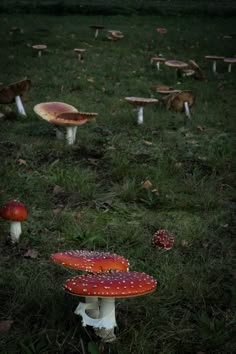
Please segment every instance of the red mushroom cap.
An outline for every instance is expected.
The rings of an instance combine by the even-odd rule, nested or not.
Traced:
[[[122,271],[128,271],[129,267],[129,262],[123,257],[119,255],[107,252],[103,252],[82,250],[73,250],[69,251],[56,253],[51,255],[51,260],[56,263],[61,264],[70,268],[87,271],[88,272],[101,272],[113,270]]]
[[[156,29],[158,33],[164,33],[162,34],[167,33],[167,29],[165,28],[158,28]]]
[[[12,200],[7,203],[1,208],[0,209],[0,217],[2,217],[4,219],[12,221],[23,221],[27,220],[28,213],[26,207],[21,203],[15,200]]]
[[[87,274],[75,277],[66,281],[64,285],[65,291],[74,295],[83,296],[87,297],[90,296],[104,297],[123,298],[138,296],[146,294],[152,292],[156,289],[157,284],[156,280],[152,277],[144,273],[138,272],[113,272],[109,273],[103,273]]]
[[[170,250],[173,246],[174,242],[174,235],[170,232],[166,230],[162,229],[164,230],[158,230],[155,234],[152,239],[152,243],[153,245],[166,250]]]

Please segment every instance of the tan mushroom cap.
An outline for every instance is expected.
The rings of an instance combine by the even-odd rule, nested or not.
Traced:
[[[167,109],[170,109],[177,112],[183,112],[184,110],[184,102],[187,102],[189,107],[192,107],[195,102],[195,97],[192,91],[182,91],[178,93],[170,94],[167,98],[166,105]]]
[[[229,63],[235,63],[236,62],[236,58],[224,58],[224,62]]]
[[[181,90],[172,89],[174,88],[169,86],[163,85],[159,85],[161,86],[153,86],[152,89],[157,92],[161,94],[167,94],[180,92]]]
[[[152,104],[156,104],[160,101],[157,100],[159,99],[149,98],[133,97],[125,97],[125,100],[130,103],[138,106],[143,106]]]
[[[50,122],[59,125],[81,125],[87,122],[87,119],[83,118],[78,112],[64,112],[60,114],[59,114],[54,118],[51,119]]]
[[[182,61],[176,60],[167,60],[166,62],[165,60],[165,65],[170,66],[168,67],[181,68],[185,68],[189,65],[188,64]]]
[[[86,49],[78,48],[74,48],[74,52],[79,53],[83,53],[87,50]]]
[[[33,45],[32,48],[38,50],[42,50],[47,49],[47,45],[41,44],[37,44],[39,45]]]
[[[78,112],[76,108],[68,104],[60,102],[45,102],[47,103],[42,103],[38,104],[34,107],[34,111],[37,115],[46,120],[50,122],[51,122],[51,120],[56,118],[59,114],[67,112],[67,113],[70,112],[70,113],[74,112]]]
[[[151,61],[156,62],[165,62],[166,60],[166,58],[160,57],[153,56],[155,57],[151,57]]]
[[[156,289],[157,285],[156,280],[152,277],[144,273],[138,272],[115,272],[105,273],[101,273],[87,274],[75,277],[66,281],[64,285],[65,291],[73,295],[89,297],[89,296],[94,297],[94,296],[102,298],[125,298],[139,296],[147,294],[152,292]]]
[[[210,60],[224,60],[224,57],[222,56],[216,56],[209,55],[205,56],[205,59]]]
[[[24,79],[17,82],[11,83],[10,85],[3,87],[0,88],[0,103],[3,104],[8,104],[14,102],[16,96],[20,96],[22,95],[30,89],[31,85],[31,80],[27,79]]]

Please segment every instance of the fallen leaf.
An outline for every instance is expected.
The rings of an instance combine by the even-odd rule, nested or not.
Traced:
[[[87,81],[90,82],[94,82],[94,79],[92,78],[88,78]]]
[[[36,259],[37,258],[39,253],[38,252],[37,250],[32,249],[28,249],[27,251],[23,256],[26,258]]]
[[[19,165],[27,165],[27,164],[26,160],[22,159],[18,159],[17,161]]]
[[[144,144],[149,145],[150,146],[151,145],[155,145],[153,143],[149,141],[143,140]]]
[[[145,189],[149,189],[153,186],[151,182],[148,180],[147,180],[142,184],[141,188]]]
[[[202,126],[198,125],[197,128],[199,131],[203,132],[204,130],[204,128]]]
[[[14,321],[12,320],[2,320],[4,321],[0,321],[0,333],[7,332],[11,327]]]

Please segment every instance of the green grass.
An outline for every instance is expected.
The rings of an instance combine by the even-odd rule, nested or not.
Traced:
[[[0,27],[2,34],[1,83],[8,84],[28,76],[32,81],[32,87],[25,102],[28,118],[0,119],[0,142],[0,203],[16,198],[26,204],[29,212],[28,221],[23,224],[23,231],[18,248],[5,243],[10,225],[1,219],[0,258],[0,320],[12,320],[13,324],[9,331],[0,334],[0,354],[102,353],[123,354],[235,353],[235,241],[234,237],[235,189],[233,164],[235,140],[235,93],[236,67],[230,75],[225,64],[219,62],[217,75],[213,75],[210,64],[203,59],[205,55],[215,54],[231,57],[235,56],[234,39],[223,39],[224,35],[233,34],[234,18],[136,16],[130,17],[33,16],[1,15]],[[116,252],[130,260],[130,269],[151,274],[158,282],[157,290],[150,295],[117,301],[117,341],[112,344],[101,344],[90,327],[82,328],[80,317],[72,313],[79,300],[63,293],[62,286],[65,280],[78,272],[50,264],[50,254],[68,249],[85,249]],[[68,147],[64,140],[57,140],[52,126],[37,117],[33,110],[34,105],[46,101],[60,101],[73,105],[82,111],[99,112],[97,122],[79,126],[76,144]],[[160,105],[144,108],[144,126],[136,126],[136,113],[123,97],[136,96],[159,98],[150,88],[159,83],[192,90],[196,95],[196,103],[192,110],[192,120],[187,120],[183,114],[170,112]],[[150,63],[150,57],[159,53],[170,59],[196,60],[207,76],[207,81],[199,82],[189,78],[177,83],[172,69],[162,66],[160,73]],[[174,248],[167,252],[151,247],[151,239],[156,230],[166,228],[175,234]],[[102,24],[108,29],[121,30],[125,38],[114,43],[107,40],[103,31],[95,41],[89,24]],[[32,52],[31,45],[44,42],[49,50],[39,58]],[[73,52],[74,47],[85,48],[84,62],[79,64]],[[38,250],[38,257],[32,260],[22,256],[29,249]],[[160,36],[155,27],[167,27],[168,33]],[[141,188],[146,179],[152,182],[152,189]],[[14,104],[8,107],[1,105],[1,111],[16,110]],[[12,26],[19,26],[24,31],[12,33]]]

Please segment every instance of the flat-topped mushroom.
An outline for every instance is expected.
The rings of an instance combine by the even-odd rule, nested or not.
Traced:
[[[236,63],[236,58],[224,58],[224,62],[227,63],[228,63],[228,72],[231,72],[232,70],[232,64],[235,63]]]
[[[169,94],[174,93],[180,92],[182,90],[177,90],[172,87],[164,85],[158,85],[156,86],[152,86],[152,90],[153,90],[158,93],[165,95]]]
[[[94,30],[95,30],[94,36],[96,40],[96,37],[97,39],[100,30],[104,29],[104,26],[100,25],[90,25],[90,28]]]
[[[88,325],[98,329],[95,333],[102,338],[104,342],[111,342],[115,340],[114,327],[116,326],[115,307],[115,298],[126,298],[144,295],[152,292],[156,289],[157,283],[154,278],[144,273],[138,272],[112,272],[108,273],[87,274],[75,277],[66,281],[64,285],[65,291],[73,295],[91,297],[101,297],[100,314],[98,319],[94,319],[88,316],[85,311],[89,307],[88,304],[80,303],[75,313],[81,315],[83,326]]]
[[[75,48],[74,51],[77,55],[77,57],[79,61],[83,61],[83,55],[86,50],[86,49],[79,48]]]
[[[209,61],[212,61],[213,63],[212,69],[213,73],[216,73],[217,63],[217,61],[223,61],[224,59],[224,57],[222,56],[208,55],[204,57],[206,58],[205,59]]]
[[[87,119],[81,117],[76,108],[72,106],[65,103],[59,102],[47,102],[45,103],[41,103],[35,106],[34,110],[37,115],[51,123],[55,124],[57,126],[62,126],[62,125],[66,127],[66,138],[69,145],[74,144],[76,137],[77,130],[77,126],[81,125],[87,122]],[[60,117],[61,113],[65,114]],[[72,118],[73,115],[73,120]]]
[[[38,52],[38,57],[41,57],[42,56],[42,52],[46,50],[47,49],[47,45],[41,44],[36,44],[38,45],[33,45],[32,48]]]
[[[166,101],[166,108],[177,112],[185,112],[186,116],[189,118],[191,118],[190,108],[192,107],[195,102],[195,97],[192,91],[181,91],[181,92],[168,95]]]
[[[165,62],[166,60],[167,59],[163,57],[159,57],[153,56],[155,57],[151,57],[151,63],[154,63],[152,62],[156,63],[157,70],[159,71],[160,69],[160,64]]]
[[[164,64],[169,67],[171,67],[175,69],[176,69],[176,75],[178,78],[178,71],[181,69],[187,68],[188,66],[188,64],[182,61],[176,60],[166,60]]]
[[[4,205],[4,206],[0,208],[0,217],[6,220],[10,221],[10,239],[12,244],[18,243],[21,233],[22,233],[21,222],[27,220],[28,214],[27,210],[24,204],[16,200],[12,200],[8,202]]]
[[[7,86],[0,87],[0,104],[9,104],[14,102],[16,103],[18,112],[22,115],[26,116],[26,114],[21,98],[30,88],[31,86],[31,82],[29,79],[25,79],[11,84]]]
[[[137,107],[137,112],[138,110],[137,117],[137,123],[140,124],[138,125],[143,124],[143,112],[144,106],[156,104],[158,103],[158,99],[151,98],[133,97],[125,97],[125,100],[131,104]]]

